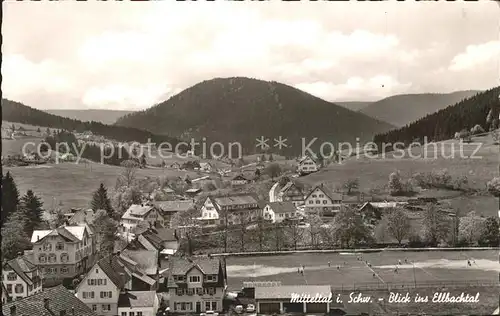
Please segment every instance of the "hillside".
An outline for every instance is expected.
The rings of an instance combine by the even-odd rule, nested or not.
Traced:
[[[339,105],[348,109],[352,111],[360,111],[368,106],[375,102],[367,101],[335,101],[335,104]]]
[[[408,144],[417,139],[423,140],[426,135],[429,141],[438,141],[453,138],[456,132],[460,132],[463,128],[469,130],[477,124],[481,125],[485,130],[489,130],[489,124],[486,122],[489,111],[494,109],[493,117],[498,117],[498,110],[500,107],[500,101],[498,98],[500,91],[500,86],[478,94],[432,114],[426,116],[404,127],[380,134],[375,136],[374,140],[377,144],[401,142]]]
[[[287,139],[287,148],[282,152],[297,155],[301,153],[301,137],[306,138],[306,144],[314,137],[318,137],[317,146],[322,139],[334,143],[342,141],[354,142],[358,136],[362,141],[371,139],[374,134],[387,131],[394,126],[378,121],[367,116],[326,101],[284,84],[240,77],[237,78],[218,78],[198,83],[165,101],[147,110],[133,113],[119,119],[115,125],[133,127],[148,130],[153,133],[174,135],[185,139],[206,137],[208,143],[217,141],[227,145],[228,142],[240,142],[247,153],[256,153],[256,138],[263,136],[273,138],[283,137]],[[272,138],[268,145],[274,146]]]
[[[174,147],[178,140],[171,137],[160,135],[155,135],[149,132],[133,128],[108,125],[97,122],[84,122],[51,114],[45,112],[25,105],[21,103],[5,99],[2,99],[2,120],[12,122],[61,129],[71,131],[76,130],[77,132],[90,131],[95,134],[110,139],[123,142],[134,141],[145,143],[150,139],[153,142],[170,142]]]
[[[377,119],[391,124],[400,127],[415,121],[427,115],[445,108],[450,105],[457,103],[480,92],[481,91],[459,91],[447,94],[414,94],[398,95],[389,97],[373,103],[360,110],[360,112]]]
[[[132,111],[118,110],[96,109],[76,110],[78,109],[51,109],[47,110],[42,110],[50,114],[82,121],[82,122],[91,121],[99,122],[105,124],[111,124],[115,123],[117,119],[125,115],[134,112]]]

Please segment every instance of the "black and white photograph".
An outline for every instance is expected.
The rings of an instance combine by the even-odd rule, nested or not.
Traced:
[[[2,316],[299,316],[500,315],[500,1],[305,1],[256,0],[178,1],[9,1],[2,1],[1,111],[1,149],[2,171],[1,202]]]

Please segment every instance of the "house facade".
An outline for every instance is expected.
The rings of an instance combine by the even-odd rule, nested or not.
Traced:
[[[155,225],[157,223],[163,225],[164,221],[162,216],[158,209],[152,205],[142,204],[141,205],[133,204],[127,210],[122,217],[120,223],[122,227],[122,232],[130,233],[139,223],[143,222],[147,222],[151,225]]]
[[[185,212],[190,211],[195,209],[195,202],[192,200],[181,200],[177,201],[164,201],[152,202],[160,211],[163,217],[165,227],[172,227],[171,223],[172,217],[176,214],[180,212]]]
[[[342,195],[338,193],[329,193],[324,186],[317,186],[306,196],[305,201],[304,208],[307,213],[315,213],[321,215],[329,215],[334,214],[340,211],[342,206]]]
[[[298,187],[294,182],[290,181],[278,192],[277,197],[277,201],[286,202],[291,202],[297,207],[304,204],[304,194],[301,188]]]
[[[74,226],[62,226],[53,230],[34,230],[31,240],[33,246],[33,264],[39,267],[43,275],[44,283],[46,285],[58,284],[67,278],[73,278],[78,275],[87,272],[89,268],[93,265],[97,257],[97,248],[95,235],[91,230],[88,225],[78,225]]]
[[[132,286],[131,282],[131,278],[116,256],[109,256],[102,259],[94,265],[77,287],[75,293],[76,297],[84,303],[98,315],[103,316],[113,316],[118,315],[118,302],[121,291]]]
[[[263,215],[263,212],[259,205],[257,198],[249,194],[240,194],[236,195],[212,197],[207,197],[201,209],[201,215],[200,220],[206,225],[225,225],[227,220],[227,225],[237,225],[245,221],[251,222],[257,220],[258,217]]]
[[[292,202],[272,202],[267,204],[264,208],[263,215],[264,219],[271,221],[273,223],[280,223],[286,220],[290,220],[297,219],[299,215],[295,206]]]
[[[241,186],[250,183],[251,181],[241,174],[236,176],[232,179],[231,180],[231,185],[234,186]]]
[[[311,157],[307,156],[306,156],[299,161],[297,171],[301,174],[307,174],[315,172],[317,172],[319,168],[317,164]]]
[[[118,304],[118,316],[155,316],[159,308],[159,300],[157,296],[155,291],[122,291],[119,297]]]
[[[33,295],[42,291],[42,281],[40,269],[35,265],[26,259],[24,256],[21,255],[16,258],[9,261],[4,264],[2,270],[2,300],[4,299],[4,295],[10,299],[15,300],[21,299]]]
[[[208,172],[208,173],[212,171],[212,165],[210,163],[206,162],[201,162],[200,165],[200,171],[204,172]]]
[[[218,258],[198,258],[194,259],[186,258],[176,258],[171,261],[166,280],[166,288],[170,296],[169,307],[171,312],[188,314],[193,313],[199,313],[208,311],[221,312],[223,309],[223,299],[225,295],[226,287],[226,273],[222,261]]]

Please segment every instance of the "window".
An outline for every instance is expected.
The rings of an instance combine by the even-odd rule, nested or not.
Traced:
[[[321,201],[320,200],[316,200],[316,204],[320,204]]]
[[[121,312],[121,316],[127,316],[127,312]]]
[[[188,288],[187,291],[188,296],[189,295],[193,295],[194,293],[194,289],[192,288]]]
[[[182,296],[184,291],[183,290],[182,288],[178,288],[176,289],[176,293],[178,296]]]
[[[138,311],[140,312],[137,312],[137,316],[143,316],[143,315],[142,311]]]
[[[100,272],[98,271],[100,270],[96,269],[95,272],[97,274]]]
[[[327,200],[323,200],[323,204],[327,204]]]
[[[46,261],[46,256],[45,254],[41,254],[39,257],[39,262],[41,263],[45,263]]]
[[[208,311],[210,310],[211,306],[210,302],[205,302],[205,310]]]
[[[215,311],[217,310],[217,302],[215,301],[213,301],[211,305],[212,305],[212,309],[210,310]]]
[[[192,283],[199,283],[200,281],[200,276],[190,276],[189,281]]]
[[[129,316],[135,316],[135,313],[133,312],[129,312]]]
[[[313,204],[313,201],[311,200],[309,200],[309,204]]]
[[[61,253],[61,262],[67,262],[69,259],[69,255],[67,253],[63,253],[62,255]]]
[[[16,284],[15,289],[15,293],[23,293],[24,289],[23,285],[21,284]]]
[[[57,261],[57,258],[55,254],[54,253],[50,253],[52,254],[49,254],[48,259],[49,262],[53,263]]]
[[[12,281],[18,280],[17,279],[17,274],[13,272],[9,272],[7,276],[7,280]]]
[[[199,295],[203,295],[203,288],[196,288],[196,294]]]
[[[112,298],[112,292],[110,291],[101,291],[100,294],[100,298]]]
[[[63,274],[67,274],[69,271],[69,269],[65,267],[61,268],[61,273]]]
[[[52,244],[48,243],[46,243],[45,245],[44,243],[43,249],[44,247],[44,251],[51,251],[52,249]]]
[[[92,305],[92,309],[94,312],[97,311],[97,305],[93,304],[95,305]],[[123,312],[122,315],[123,316]]]
[[[12,284],[8,284],[6,285],[7,287],[7,291],[8,293],[12,293]]]
[[[110,304],[102,304],[102,310],[105,311],[110,311],[111,309]]]
[[[59,241],[56,245],[56,250],[64,250],[64,243],[60,242]]]

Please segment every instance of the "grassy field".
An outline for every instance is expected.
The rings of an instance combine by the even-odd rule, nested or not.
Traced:
[[[88,207],[92,194],[98,187],[101,182],[108,186],[108,191],[112,191],[119,175],[123,171],[122,167],[91,163],[85,164],[83,163],[77,164],[70,162],[66,163],[43,165],[36,167],[4,167],[4,172],[9,171],[12,173],[18,187],[20,194],[24,194],[29,188],[42,198],[46,209],[56,206],[61,202],[64,208],[74,207]],[[163,176],[167,177],[174,176],[185,176],[186,172],[174,170],[150,169],[137,169],[137,178]],[[188,172],[189,176],[193,178],[197,177],[196,173]]]
[[[365,297],[370,296],[374,301],[369,304],[348,304],[350,309],[362,311],[371,310],[383,315],[389,315],[398,311],[408,313],[424,312],[434,315],[448,315],[459,312],[467,314],[490,314],[498,305],[499,288],[495,283],[498,279],[500,268],[497,261],[498,251],[465,251],[399,252],[387,252],[356,254],[326,254],[295,254],[276,256],[248,257],[227,257],[228,285],[231,290],[240,290],[243,281],[279,281],[284,285],[331,285],[334,293],[341,294],[341,298],[347,303],[351,292],[361,293]],[[408,292],[413,299],[417,295],[428,296],[431,301],[434,293],[443,291],[457,296],[464,292],[473,296],[480,292],[479,303],[418,303],[413,301],[405,304],[388,302],[390,292],[404,295]],[[297,272],[300,265],[305,266],[303,275]],[[471,260],[471,266],[467,265],[467,260]],[[397,265],[398,271],[394,272]]]

